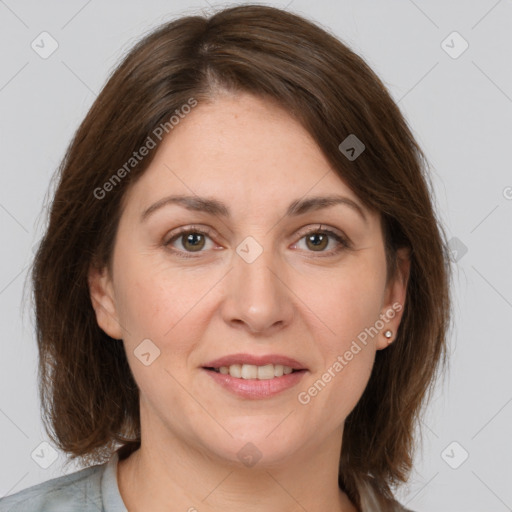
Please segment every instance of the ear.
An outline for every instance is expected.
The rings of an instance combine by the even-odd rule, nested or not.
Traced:
[[[115,296],[110,275],[106,267],[101,268],[91,265],[88,275],[88,284],[93,308],[95,312],[98,325],[107,335],[115,339],[122,339],[123,335],[116,308]]]
[[[403,247],[397,250],[397,269],[395,277],[387,284],[380,318],[383,322],[384,326],[381,330],[378,335],[376,346],[378,351],[385,348],[396,339],[397,333],[404,310],[407,287],[410,271],[410,248]],[[391,335],[389,338],[385,336],[386,331],[391,331]]]

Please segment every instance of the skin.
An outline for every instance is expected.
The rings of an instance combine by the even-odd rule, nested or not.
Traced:
[[[165,138],[149,168],[126,194],[113,254],[113,272],[90,268],[89,283],[98,324],[111,337],[123,340],[130,366],[140,390],[141,448],[118,465],[118,486],[129,511],[256,511],[269,510],[292,511],[357,510],[338,486],[337,480],[344,421],[361,397],[369,379],[376,352],[389,346],[383,331],[397,332],[402,312],[398,312],[306,406],[298,401],[297,394],[308,389],[348,349],[361,331],[371,326],[395,303],[404,304],[409,267],[408,254],[400,253],[398,277],[386,284],[386,262],[379,213],[367,210],[331,167],[308,133],[286,112],[264,100],[243,94],[218,96],[212,103],[201,103]],[[202,367],[215,358],[238,352],[257,354],[282,354],[296,359],[309,368],[298,385],[268,399],[242,399],[219,387]],[[170,204],[155,211],[142,223],[140,214],[151,205],[171,194],[207,196],[223,202],[232,212],[228,219]],[[335,193],[361,204],[366,221],[349,205],[337,205],[286,218],[286,207],[295,199]],[[331,237],[314,245],[304,231],[318,232],[319,223],[349,238],[351,245],[348,249]],[[236,254],[237,246],[250,235],[264,250],[251,264]],[[161,354],[147,367],[133,353],[143,339],[151,339]],[[210,228],[212,233],[187,244],[187,235],[176,238],[166,247],[178,227]],[[263,456],[253,467],[246,467],[236,455],[250,441]]]

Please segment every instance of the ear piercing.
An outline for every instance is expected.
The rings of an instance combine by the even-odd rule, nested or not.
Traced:
[[[387,330],[384,332],[384,336],[389,340],[391,340],[391,338],[393,334],[391,330]]]

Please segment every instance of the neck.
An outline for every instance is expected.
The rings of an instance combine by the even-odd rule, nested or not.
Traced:
[[[122,498],[130,512],[180,510],[191,512],[240,512],[254,512],[264,510],[278,510],[285,512],[307,511],[314,512],[329,510],[341,512],[356,512],[356,509],[338,485],[338,466],[341,447],[342,429],[333,433],[322,445],[303,446],[295,453],[282,460],[270,459],[263,456],[257,463],[249,467],[236,460],[228,460],[199,446],[172,435],[162,425],[145,428],[141,421],[141,447],[126,458],[118,462],[118,485]]]

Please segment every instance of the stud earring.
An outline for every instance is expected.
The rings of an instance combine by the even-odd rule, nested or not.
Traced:
[[[384,332],[384,336],[389,340],[390,340],[393,334],[391,330],[387,330]]]

